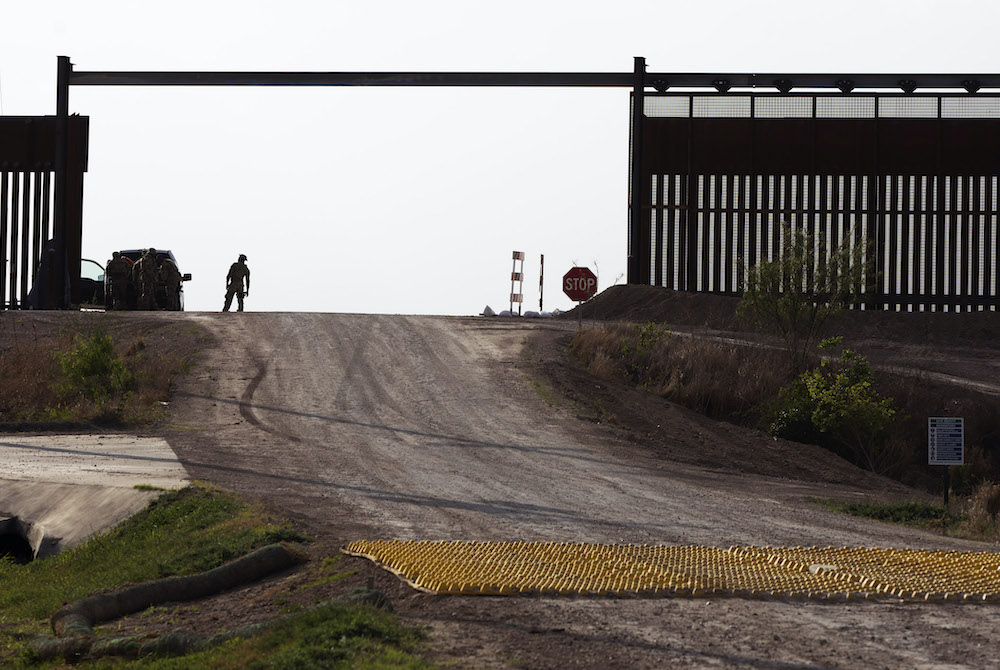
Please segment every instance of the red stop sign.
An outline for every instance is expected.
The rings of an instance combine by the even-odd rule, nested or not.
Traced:
[[[563,278],[563,292],[571,299],[579,302],[587,300],[593,296],[597,290],[597,278],[589,268],[583,267],[574,267],[565,274]]]

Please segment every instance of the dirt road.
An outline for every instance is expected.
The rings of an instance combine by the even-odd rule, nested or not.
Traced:
[[[529,336],[551,340],[576,324],[534,320],[355,315],[247,314],[186,315],[211,330],[221,342],[182,384],[173,406],[177,420],[166,436],[191,476],[264,498],[302,523],[315,537],[338,547],[353,539],[503,539],[688,544],[872,545],[985,550],[989,548],[821,511],[809,500],[814,497],[861,497],[905,493],[901,487],[853,469],[820,450],[779,444],[759,434],[716,424],[677,409],[664,414],[662,429],[676,436],[676,449],[688,457],[670,460],[636,446],[605,425],[577,418],[589,408],[559,402],[545,385],[533,382],[522,349]],[[991,667],[1000,637],[1000,609],[990,606],[874,604],[857,605],[745,600],[678,600],[433,597],[393,586],[398,609],[408,621],[430,627],[436,650],[464,667],[745,667],[749,668],[878,667]],[[732,468],[698,466],[700,449],[731,460]],[[791,458],[794,468],[750,467],[755,459],[772,463]],[[379,574],[380,586],[395,579]]]

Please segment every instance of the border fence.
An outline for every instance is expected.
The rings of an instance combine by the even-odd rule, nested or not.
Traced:
[[[630,256],[639,256],[637,281],[678,290],[737,295],[751,266],[778,257],[784,245],[783,225],[812,235],[820,252],[828,254],[840,244],[867,243],[869,272],[862,288],[867,309],[918,310],[995,310],[998,302],[998,177],[1000,173],[1000,97],[988,94],[936,94],[755,93],[668,93],[643,95],[640,174],[631,187],[639,190],[641,226],[630,228]],[[633,108],[633,143],[636,135]]]
[[[83,174],[86,170],[88,122],[86,117],[74,116],[69,119],[66,226],[65,236],[66,253],[58,253],[56,248],[55,177],[57,124],[55,116],[21,117],[0,117],[0,309],[50,308],[79,303],[79,288],[82,224]],[[64,258],[65,271],[60,274],[57,259]]]

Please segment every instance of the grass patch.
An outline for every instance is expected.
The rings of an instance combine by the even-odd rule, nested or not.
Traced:
[[[187,575],[204,571],[278,540],[303,541],[308,540],[293,528],[270,518],[262,508],[207,485],[198,485],[163,494],[138,513],[110,531],[60,555],[23,565],[0,561],[0,667],[29,668],[55,668],[62,664],[36,662],[27,642],[48,629],[48,617],[65,603],[99,592],[174,575]],[[395,618],[366,605],[332,605],[302,612],[249,639],[236,639],[216,648],[186,656],[133,661],[102,659],[78,663],[80,668],[230,668],[427,667],[415,653],[421,634],[402,626]],[[333,581],[347,576],[334,557],[318,566],[317,580]]]
[[[566,403],[556,394],[555,394],[549,385],[537,379],[531,379],[530,382],[533,389],[542,401],[548,405],[554,407],[559,407]]]
[[[100,589],[112,589],[126,583],[137,583],[175,575],[187,575],[207,570],[278,540],[301,541],[307,539],[290,527],[270,520],[262,510],[229,494],[203,486],[194,486],[161,495],[140,512],[109,531],[57,556],[23,565],[0,561],[0,611],[5,618],[36,619],[47,617],[64,603],[84,597]],[[235,520],[247,520],[235,530],[225,530]]]
[[[1000,530],[995,509],[989,507],[992,498],[996,497],[1000,488],[992,484],[983,484],[972,495],[955,500],[952,506],[946,508],[942,505],[912,501],[893,503],[862,503],[831,500],[818,500],[819,504],[830,510],[859,517],[924,529],[955,538],[994,543],[1000,539]]]
[[[823,500],[822,505],[830,510],[854,516],[910,526],[939,528],[943,529],[950,526],[957,526],[967,520],[967,515],[960,511],[952,511],[940,505],[916,501],[908,501],[893,503],[870,503]]]
[[[354,570],[340,570],[339,565],[342,560],[342,556],[338,555],[333,557],[327,557],[323,558],[319,566],[313,571],[314,575],[313,579],[302,586],[303,589],[307,589],[314,588],[347,578],[354,574]]]
[[[154,323],[154,327],[144,329],[133,320],[105,314],[66,314],[52,321],[33,321],[24,315],[0,314],[0,427],[23,424],[80,423],[104,426],[151,425],[167,416],[166,404],[174,378],[190,372],[198,356],[197,349],[211,340],[198,327],[166,321]]]
[[[395,617],[368,606],[347,606],[328,604],[289,617],[270,630],[249,639],[233,640],[213,649],[177,658],[146,659],[130,663],[129,667],[160,670],[188,670],[192,668],[210,668],[222,670],[240,670],[244,668],[266,668],[276,670],[324,670],[329,668],[404,669],[420,669],[434,667],[415,654],[423,638],[420,631],[402,626]],[[84,664],[77,667],[101,667]]]
[[[907,501],[892,503],[864,503],[840,501],[831,499],[817,500],[818,504],[830,510],[855,516],[931,530],[952,537],[994,543],[1000,540],[1000,485],[986,482],[979,484],[969,495],[955,496],[947,509],[942,505],[916,501]]]

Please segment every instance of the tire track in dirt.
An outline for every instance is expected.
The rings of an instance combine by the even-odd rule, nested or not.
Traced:
[[[239,404],[239,412],[249,423],[266,432],[296,442],[302,442],[301,438],[291,433],[279,430],[261,421],[256,414],[252,403],[255,392],[264,379],[268,371],[268,364],[264,362],[257,362],[258,371],[243,392]]]
[[[415,317],[367,317],[373,323],[360,337],[351,332],[338,332],[340,342],[351,342],[350,346],[337,348],[344,373],[338,384],[332,407],[350,414],[357,423],[367,423],[369,429],[381,434],[382,439],[365,439],[355,445],[360,461],[368,465],[363,469],[368,488],[378,488],[377,501],[404,506],[418,506],[432,509],[439,525],[455,529],[465,527],[472,533],[489,531],[488,525],[473,523],[446,499],[403,490],[400,484],[418,476],[417,470],[432,471],[450,468],[454,464],[423,448],[429,443],[464,440],[457,434],[449,434],[455,425],[454,416],[447,406],[448,398],[427,391],[454,388],[458,380],[447,364],[438,357],[429,339],[435,340],[438,347],[446,345],[439,334]],[[400,454],[415,449],[425,450],[419,462],[406,461]]]

